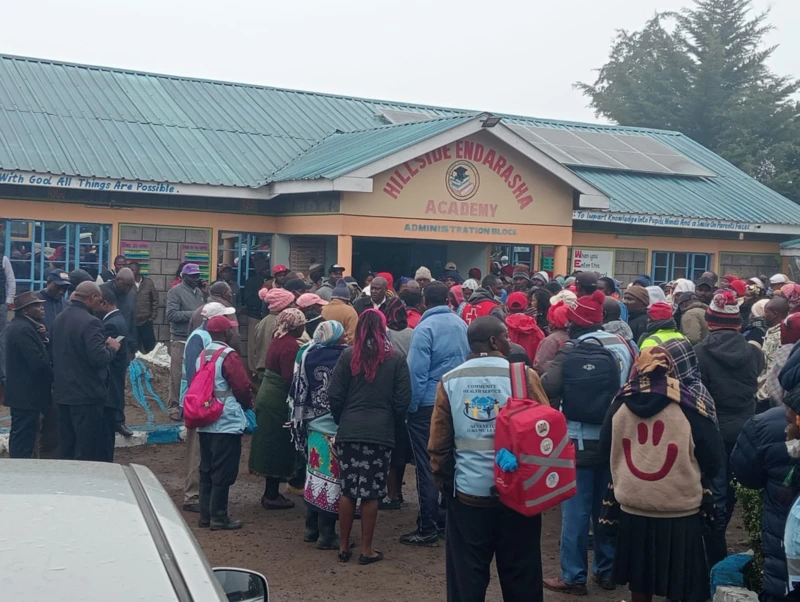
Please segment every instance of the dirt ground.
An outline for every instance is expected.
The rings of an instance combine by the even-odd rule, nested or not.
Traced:
[[[400,535],[413,529],[418,508],[413,483],[413,467],[407,472],[404,493],[407,503],[400,511],[380,512],[375,537],[375,548],[385,553],[385,561],[363,568],[354,562],[344,565],[338,563],[335,552],[317,551],[312,544],[303,544],[304,512],[301,498],[293,497],[298,506],[287,512],[266,512],[260,506],[259,501],[263,491],[263,481],[247,473],[248,442],[246,437],[239,479],[231,491],[230,515],[245,522],[243,530],[233,532],[214,532],[196,527],[197,514],[183,513],[212,566],[237,566],[259,571],[269,579],[272,602],[320,602],[324,601],[371,602],[382,600],[417,602],[439,602],[445,599],[444,541],[438,548],[412,548],[397,543]],[[180,509],[185,474],[183,444],[163,444],[116,450],[116,462],[144,464],[155,473]],[[559,575],[558,545],[560,529],[560,511],[553,509],[544,515],[541,546],[545,578]],[[615,601],[629,599],[629,592],[622,588],[610,593],[590,583],[588,600]],[[731,546],[741,547],[742,530],[736,519],[730,530]],[[486,601],[499,602],[502,598],[494,572]],[[569,602],[573,597],[545,591],[544,599],[549,602]],[[360,536],[358,522],[353,534],[357,544]]]

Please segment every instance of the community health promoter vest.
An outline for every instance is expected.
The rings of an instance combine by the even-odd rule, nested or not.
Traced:
[[[499,411],[506,403],[511,394],[511,383],[508,359],[495,356],[481,356],[470,360],[443,376],[442,385],[450,401],[455,437],[455,489],[464,494],[477,497],[491,497],[494,484],[494,446],[495,422]]]

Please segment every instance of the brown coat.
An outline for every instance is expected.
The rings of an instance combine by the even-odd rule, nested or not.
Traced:
[[[436,397],[432,416],[429,442],[428,447],[434,478],[439,489],[444,495],[452,495],[454,486],[455,468],[455,434],[450,401],[440,381],[437,387]],[[528,393],[529,398],[548,401],[548,397],[543,388],[538,375],[533,369],[526,368]],[[458,492],[459,499],[466,504],[482,506],[493,503],[491,499],[471,497]],[[498,352],[491,354],[501,356]]]
[[[139,326],[147,322],[155,321],[157,313],[158,303],[158,294],[153,280],[147,277],[143,277],[136,292],[136,325]]]
[[[348,345],[352,345],[355,338],[355,333],[358,321],[358,315],[355,309],[348,303],[341,299],[332,299],[329,304],[323,307],[321,314],[324,320],[335,320],[341,323],[344,328]]]
[[[681,321],[681,332],[689,341],[694,346],[703,340],[708,336],[709,332],[705,317],[707,306],[700,302],[693,302],[687,309],[682,312]]]

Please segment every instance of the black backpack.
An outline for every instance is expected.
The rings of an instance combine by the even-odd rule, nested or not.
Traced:
[[[595,425],[603,424],[606,413],[620,388],[620,362],[616,355],[604,346],[599,338],[592,336],[570,342],[574,348],[567,355],[562,371],[561,409],[565,417],[569,420]]]

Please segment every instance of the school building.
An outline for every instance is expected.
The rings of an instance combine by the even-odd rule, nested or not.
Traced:
[[[0,55],[0,233],[21,287],[40,288],[48,270],[83,268],[97,273],[119,253],[139,259],[164,295],[181,261],[198,262],[213,280],[218,263],[234,265],[244,283],[254,251],[305,273],[311,263],[339,263],[358,276],[368,269],[412,277],[417,266],[427,265],[436,276],[448,261],[455,261],[463,275],[473,266],[486,273],[491,262],[503,256],[563,275],[575,269],[594,270],[626,282],[643,273],[661,282],[710,270],[747,276],[795,270],[800,208],[679,132],[576,123],[285,90]],[[162,317],[159,338],[169,338]]]

